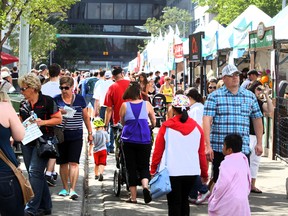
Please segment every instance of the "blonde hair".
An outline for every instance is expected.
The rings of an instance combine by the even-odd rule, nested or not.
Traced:
[[[7,102],[11,103],[10,98],[6,92],[0,91],[0,102]]]
[[[27,74],[23,76],[22,76],[18,79],[18,83],[21,88],[24,85],[28,85],[26,86],[34,89],[35,89],[36,92],[40,92],[41,88],[41,83],[39,78],[34,73],[31,73]]]

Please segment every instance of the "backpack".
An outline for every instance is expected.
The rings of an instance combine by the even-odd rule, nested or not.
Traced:
[[[98,78],[94,77],[90,77],[92,78],[88,78],[88,79],[85,83],[85,93],[88,94],[93,95],[94,91],[95,84],[98,80]]]

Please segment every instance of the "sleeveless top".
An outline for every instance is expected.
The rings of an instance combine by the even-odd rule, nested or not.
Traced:
[[[122,133],[121,137],[123,141],[124,142],[128,142],[138,144],[151,144],[151,134],[150,129],[148,123],[148,114],[146,106],[147,101],[143,101],[137,104],[129,102],[125,102],[126,104],[126,111],[124,119],[125,123]]]
[[[171,94],[172,94],[172,89],[170,85],[169,88],[166,88],[166,86],[164,83],[163,94]],[[173,96],[167,96],[165,95],[166,99],[167,104],[168,103],[171,103],[173,99]]]
[[[10,161],[17,167],[18,167],[18,162],[16,157],[10,144],[10,140],[11,132],[10,128],[6,128],[0,124],[0,136],[1,138],[0,143],[0,147],[1,149]],[[11,171],[11,169],[1,158],[0,161],[0,171],[3,172],[7,172]]]

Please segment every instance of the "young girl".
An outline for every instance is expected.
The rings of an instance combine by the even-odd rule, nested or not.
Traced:
[[[229,134],[224,138],[223,152],[225,159],[221,163],[219,170],[219,177],[214,187],[211,195],[208,201],[208,212],[210,216],[215,216],[219,215],[224,216],[251,216],[249,203],[248,196],[250,192],[251,184],[251,179],[249,166],[248,162],[248,158],[241,152],[242,148],[242,139],[240,135],[236,134]]]
[[[93,121],[94,127],[95,125],[96,130],[93,135],[93,140],[89,147],[89,156],[93,155],[92,154],[92,147],[94,153],[93,153],[95,165],[94,171],[95,173],[95,180],[99,179],[99,181],[103,181],[103,177],[104,169],[106,165],[107,154],[106,143],[110,142],[109,136],[107,132],[103,130],[105,125],[102,119],[101,118],[97,118]]]

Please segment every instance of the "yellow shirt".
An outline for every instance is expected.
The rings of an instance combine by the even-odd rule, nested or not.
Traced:
[[[163,94],[165,95],[166,99],[167,104],[168,103],[171,103],[173,99],[172,88],[170,85],[169,88],[166,88],[166,86],[164,83],[163,90]],[[171,95],[172,96],[168,96],[164,94],[167,94]]]

